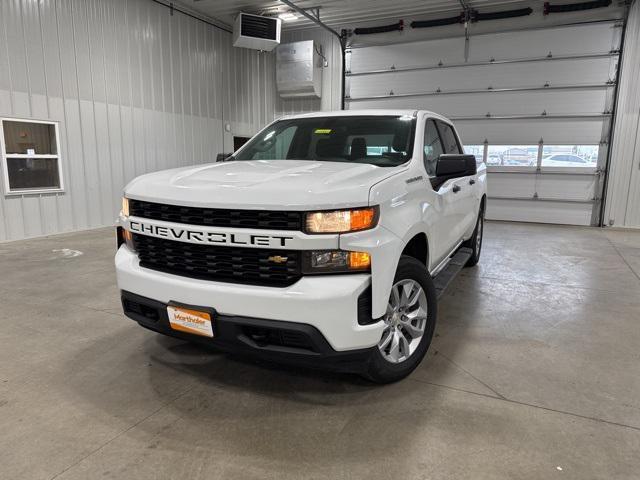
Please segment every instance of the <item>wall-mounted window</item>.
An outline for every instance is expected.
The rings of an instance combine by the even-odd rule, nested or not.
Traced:
[[[4,118],[0,120],[0,137],[3,175],[6,194],[19,194],[52,192],[64,190],[60,164],[58,123]]]

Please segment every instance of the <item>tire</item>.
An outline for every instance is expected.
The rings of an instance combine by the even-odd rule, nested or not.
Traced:
[[[394,297],[394,292],[402,295],[409,291],[409,301],[413,293],[417,296],[413,305],[400,307],[403,311],[394,317],[389,314],[385,315],[385,329],[379,345],[372,354],[365,377],[374,382],[382,384],[394,382],[405,378],[420,364],[428,349],[432,339],[435,327],[437,315],[437,300],[436,291],[432,279],[424,265],[415,258],[403,255],[400,259],[394,279],[392,292],[389,301],[388,312],[392,311],[392,303],[397,302],[398,296]],[[394,352],[390,351],[395,341],[401,334],[405,341],[397,340],[398,347],[397,352],[402,357],[395,362],[391,360]],[[419,314],[421,308],[426,308],[426,315]],[[418,338],[418,332],[423,324],[422,335]],[[384,354],[381,346],[384,341],[389,341],[384,347]],[[409,332],[416,332],[415,337],[408,340],[411,336]],[[400,332],[394,338],[394,330]]]
[[[473,267],[479,263],[482,247],[484,228],[484,205],[481,204],[475,228],[472,237],[463,244],[463,247],[471,248],[473,252],[472,255],[467,262],[465,266],[468,267]]]

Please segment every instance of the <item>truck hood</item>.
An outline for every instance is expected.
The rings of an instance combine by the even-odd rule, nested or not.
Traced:
[[[144,175],[133,180],[125,189],[125,195],[134,199],[189,206],[231,208],[291,210],[328,209],[368,205],[370,188],[374,184],[403,170],[403,167],[388,168],[365,164],[317,161],[287,160],[252,160],[223,162],[192,167],[167,170]]]

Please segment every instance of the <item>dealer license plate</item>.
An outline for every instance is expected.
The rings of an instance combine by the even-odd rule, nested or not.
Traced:
[[[172,306],[168,306],[167,311],[171,328],[177,331],[208,337],[213,337],[212,319],[210,313]]]

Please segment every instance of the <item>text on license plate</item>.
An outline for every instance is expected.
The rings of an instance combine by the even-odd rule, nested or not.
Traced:
[[[167,312],[171,328],[178,331],[204,336],[209,337],[213,337],[212,320],[209,313],[172,306],[167,306]]]

